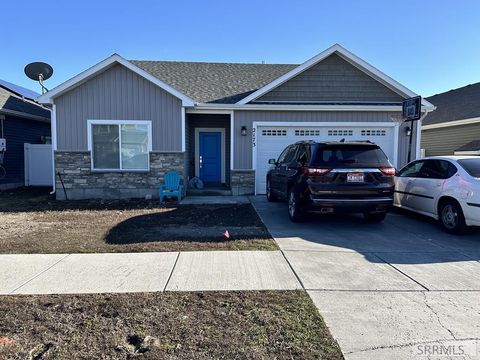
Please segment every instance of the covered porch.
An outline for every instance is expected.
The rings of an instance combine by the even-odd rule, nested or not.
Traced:
[[[186,151],[186,173],[189,180],[196,177],[202,180],[204,187],[202,190],[187,188],[187,193],[194,195],[231,195],[231,143],[231,114],[187,113],[185,121]]]

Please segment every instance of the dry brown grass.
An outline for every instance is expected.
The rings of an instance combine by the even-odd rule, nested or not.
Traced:
[[[2,320],[0,324],[0,337],[9,338],[9,343],[0,347],[0,358],[11,359],[25,359],[31,351],[40,355],[39,359],[126,359],[136,357],[143,359],[210,359],[214,358],[237,359],[343,359],[342,354],[308,295],[304,291],[171,293],[107,294],[85,295],[11,296],[1,298],[0,309]]]
[[[14,191],[0,193],[0,253],[74,253],[97,252],[187,251],[200,250],[277,250],[276,244],[250,204],[236,205],[177,205],[173,203],[163,206],[157,202],[140,200],[124,201],[56,201],[50,198],[45,191],[21,189]],[[222,235],[227,229],[232,236],[229,240]]]

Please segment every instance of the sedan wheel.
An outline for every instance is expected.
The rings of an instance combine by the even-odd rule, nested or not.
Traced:
[[[452,201],[444,203],[440,206],[439,217],[440,223],[444,229],[446,231],[450,233],[460,233],[464,232],[466,228],[465,221],[462,210],[458,203]]]

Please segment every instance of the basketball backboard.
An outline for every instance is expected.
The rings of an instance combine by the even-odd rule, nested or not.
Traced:
[[[403,101],[402,106],[402,116],[404,117],[405,121],[412,121],[420,119],[421,115],[421,96],[415,96],[417,97],[410,98]]]

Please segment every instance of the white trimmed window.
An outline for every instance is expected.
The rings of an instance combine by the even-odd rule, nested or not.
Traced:
[[[92,156],[92,170],[140,171],[145,171],[149,170],[149,153],[152,149],[151,141],[152,141],[151,121],[104,120],[88,120],[88,146]]]

